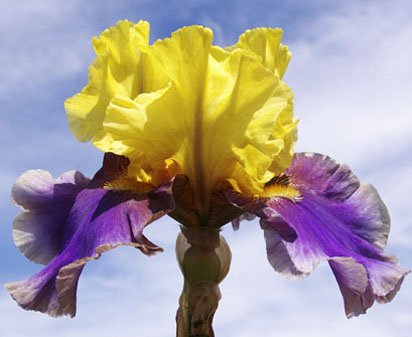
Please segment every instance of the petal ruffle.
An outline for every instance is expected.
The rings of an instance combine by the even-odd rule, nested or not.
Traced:
[[[66,100],[65,105],[70,128],[74,135],[81,141],[88,141],[101,131],[103,121],[106,115],[106,110],[112,98],[118,95],[134,98],[145,90],[145,85],[142,81],[144,69],[141,50],[148,46],[149,34],[149,23],[141,20],[136,24],[124,19],[103,32],[100,36],[93,39],[93,45],[97,58],[89,69],[89,84],[81,92]]]
[[[356,177],[347,166],[338,164],[329,157],[318,154],[309,154],[301,153],[295,155],[292,165],[286,172],[292,186],[300,192],[301,199],[293,201],[285,198],[253,199],[242,197],[233,193],[228,194],[229,200],[236,205],[261,217],[265,236],[269,261],[276,270],[291,277],[298,278],[306,276],[322,261],[329,261],[342,293],[345,304],[345,310],[348,317],[356,316],[366,311],[375,302],[388,302],[394,297],[408,271],[400,267],[394,258],[383,253],[389,231],[390,223],[388,212],[377,192],[371,185],[361,185]],[[293,232],[297,233],[293,239]]]
[[[16,245],[20,252],[29,259],[37,263],[43,264],[47,264],[59,253],[64,229],[62,225],[65,221],[78,193],[89,185],[89,179],[85,178],[80,172],[74,171],[67,172],[54,181],[49,172],[41,170],[30,170],[21,175],[14,184],[12,191],[12,197],[15,203],[23,207],[24,211],[17,216],[13,224],[13,237]]]
[[[264,66],[271,70],[275,75],[282,79],[288,64],[291,58],[291,53],[287,46],[281,44],[281,41],[283,33],[282,29],[278,28],[265,28],[261,27],[245,31],[239,38],[238,43],[233,47],[236,47],[250,50],[260,57]]]
[[[73,317],[76,311],[76,290],[80,274],[86,262],[92,259],[96,259],[104,252],[112,249],[120,245],[129,245],[138,248],[147,255],[163,250],[149,241],[143,234],[144,227],[173,208],[173,201],[171,189],[172,182],[167,183],[148,193],[140,194],[131,191],[119,190],[109,190],[102,187],[94,187],[92,183],[97,181],[99,185],[109,177],[104,178],[107,168],[103,168],[89,185],[77,194],[73,205],[63,211],[67,216],[56,217],[62,209],[53,210],[50,205],[55,202],[59,204],[59,196],[55,195],[51,200],[45,199],[40,202],[25,202],[25,207],[30,206],[25,212],[37,213],[39,205],[50,211],[50,218],[59,219],[59,223],[53,224],[59,233],[52,238],[58,240],[52,244],[54,257],[46,267],[28,280],[6,284],[6,288],[21,307],[28,310],[40,311],[53,316],[69,315]],[[31,190],[20,187],[21,191],[17,200],[28,200],[27,195]],[[25,228],[37,226],[41,227],[44,223],[39,222],[35,217],[35,222],[26,221]],[[34,234],[46,230],[49,225],[46,214],[42,215],[46,226],[40,230],[33,230]],[[106,156],[105,163],[119,165],[119,162],[108,161]],[[45,175],[44,171],[40,171],[40,175]],[[58,187],[59,183],[55,183],[54,187]],[[40,201],[40,195],[36,195]]]

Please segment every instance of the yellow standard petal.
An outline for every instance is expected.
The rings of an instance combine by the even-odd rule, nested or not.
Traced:
[[[255,28],[244,32],[240,37],[235,47],[242,48],[250,50],[261,57],[262,63],[281,79],[285,72],[288,64],[291,58],[291,54],[287,46],[285,46],[280,43],[282,38],[283,32],[281,28]]]
[[[89,141],[101,130],[103,121],[106,116],[106,110],[112,98],[118,95],[124,95],[130,97],[135,97],[143,91],[142,82],[142,54],[140,50],[148,45],[149,33],[149,22],[141,21],[137,24],[127,21],[119,21],[117,25],[104,31],[99,38],[93,38],[93,45],[97,58],[89,69],[89,84],[78,94],[66,100],[65,105],[70,128],[74,135],[81,141]]]
[[[66,105],[73,132],[82,140],[92,139],[94,145],[103,151],[128,156],[131,161],[129,174],[141,181],[156,185],[178,173],[187,175],[197,198],[198,214],[207,216],[210,199],[213,189],[224,181],[229,180],[235,188],[244,193],[255,195],[262,194],[266,183],[286,169],[291,162],[296,134],[296,123],[293,119],[293,96],[291,90],[281,79],[290,57],[289,50],[280,44],[281,30],[262,29],[249,31],[240,37],[238,44],[228,50],[212,45],[213,34],[210,29],[199,26],[185,27],[173,33],[170,38],[159,40],[150,46],[146,46],[147,36],[143,34],[145,24],[128,25],[127,48],[121,49],[117,31],[126,32],[123,21],[106,32],[105,46],[118,46],[112,49],[106,47],[99,58],[124,60],[116,63],[116,74],[120,74],[129,81],[113,81],[107,75],[108,71],[103,72],[106,76],[91,77],[91,83],[79,94],[82,98],[97,95],[98,99],[92,109],[75,95]],[[102,61],[96,62],[91,69],[96,68]]]

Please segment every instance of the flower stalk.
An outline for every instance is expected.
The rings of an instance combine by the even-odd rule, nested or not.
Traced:
[[[179,308],[176,315],[177,330],[176,337],[214,337],[214,333],[212,325],[214,315],[221,297],[219,286],[220,282],[225,278],[228,273],[230,267],[231,255],[230,249],[224,238],[219,234],[219,230],[215,228],[201,227],[192,227],[188,228],[182,227],[181,232],[178,236],[176,244],[176,254],[178,262],[184,278],[184,283],[182,293],[179,300]]]

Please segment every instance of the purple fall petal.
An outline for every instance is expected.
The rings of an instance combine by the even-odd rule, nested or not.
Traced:
[[[276,270],[293,278],[300,278],[306,276],[322,261],[328,261],[336,278],[344,298],[346,315],[350,317],[363,313],[375,302],[388,302],[394,297],[408,271],[400,267],[393,258],[384,253],[390,226],[390,219],[386,208],[375,189],[370,185],[362,185],[346,165],[340,165],[328,157],[318,154],[309,154],[301,153],[295,155],[293,163],[286,173],[290,179],[291,185],[301,193],[301,200],[296,201],[280,198],[250,200],[229,192],[228,197],[233,204],[262,218],[261,224],[264,231],[269,261]],[[291,229],[297,234],[292,241],[293,236]]]
[[[88,187],[83,186],[81,191],[73,195],[75,199],[70,203],[66,201],[68,193],[55,194],[49,192],[59,190],[61,179],[53,182],[44,171],[35,171],[30,173],[31,180],[30,184],[39,188],[26,187],[20,184],[13,194],[16,201],[24,206],[24,213],[33,215],[25,217],[21,227],[39,236],[25,244],[30,259],[43,248],[39,245],[44,241],[40,236],[45,235],[52,248],[44,247],[46,253],[38,254],[43,262],[52,257],[50,263],[42,270],[28,280],[6,284],[6,288],[22,308],[29,310],[41,311],[52,316],[69,315],[73,317],[76,311],[76,292],[79,276],[86,262],[99,257],[101,253],[122,245],[129,245],[140,249],[143,253],[150,255],[163,250],[149,241],[143,234],[144,227],[173,208],[171,181],[146,194],[139,194],[129,191],[118,191],[95,187],[95,180],[90,183]],[[56,234],[47,236],[51,226]],[[32,216],[40,211],[44,212],[41,217]],[[104,183],[105,177],[101,174],[97,177]],[[36,181],[45,183],[36,185]],[[58,204],[62,207],[52,207]],[[36,172],[40,175],[37,180]],[[72,190],[66,187],[65,191]]]
[[[54,181],[49,172],[41,170],[30,170],[21,175],[14,184],[12,191],[12,197],[15,203],[23,207],[24,211],[17,216],[13,224],[13,237],[16,245],[22,254],[31,260],[37,263],[45,264],[49,263],[51,259],[59,253],[63,232],[63,228],[62,223],[64,223],[78,193],[89,185],[89,179],[85,178],[80,172],[74,171],[67,172]]]

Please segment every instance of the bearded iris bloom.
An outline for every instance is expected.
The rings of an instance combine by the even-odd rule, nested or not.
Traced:
[[[282,79],[291,56],[287,47],[281,44],[281,29],[259,28],[245,31],[234,46],[223,48],[212,44],[212,30],[199,26],[183,27],[169,37],[149,45],[149,26],[147,22],[120,21],[92,41],[97,57],[89,70],[89,84],[79,93],[66,101],[65,106],[71,131],[82,142],[90,141],[105,154],[102,167],[91,180],[73,170],[54,180],[48,172],[40,170],[27,171],[17,180],[12,190],[13,200],[24,209],[14,222],[13,234],[17,246],[27,258],[47,266],[29,280],[7,284],[6,288],[21,307],[46,313],[52,316],[75,315],[77,284],[84,265],[104,252],[121,245],[130,245],[149,255],[163,250],[143,235],[144,227],[166,214],[180,222],[187,246],[200,247],[190,264],[208,263],[206,279],[215,272],[214,281],[219,283],[227,272],[228,264],[216,271],[205,256],[219,245],[219,229],[230,221],[237,227],[241,219],[259,216],[265,239],[268,259],[275,270],[292,278],[304,278],[322,261],[328,262],[339,285],[348,318],[363,313],[375,302],[388,302],[394,297],[408,271],[398,265],[395,258],[384,253],[390,226],[388,211],[374,187],[362,184],[346,165],[339,164],[327,156],[314,153],[293,153],[297,123],[293,116],[293,93]],[[191,282],[187,273],[188,258],[180,264],[185,277]]]

